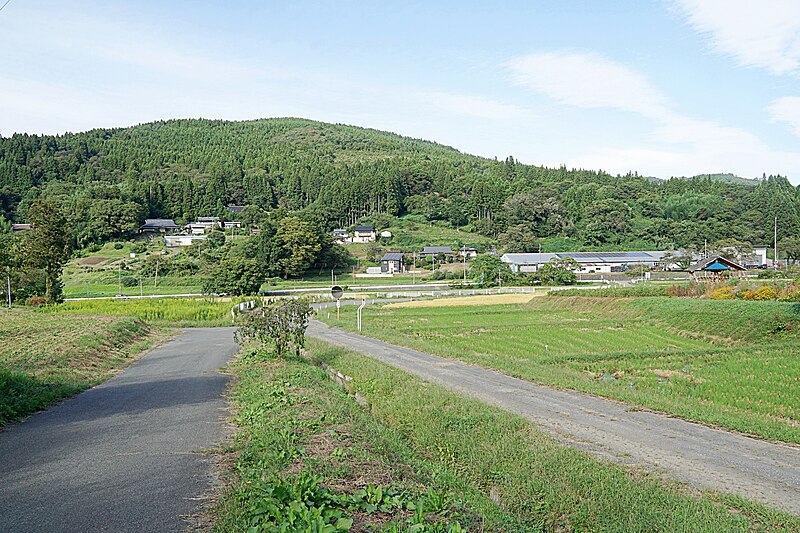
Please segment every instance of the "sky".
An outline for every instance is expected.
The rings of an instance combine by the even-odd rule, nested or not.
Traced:
[[[665,177],[727,172],[751,178],[780,173],[800,185],[800,0],[706,0],[412,1],[146,1],[91,1],[11,0],[0,12],[0,134],[77,132],[99,127],[118,127],[171,118],[213,118],[235,120],[290,116],[374,128],[438,142],[472,154],[503,159],[510,155],[524,163]]]

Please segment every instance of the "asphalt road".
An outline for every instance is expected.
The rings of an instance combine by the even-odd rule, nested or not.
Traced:
[[[698,488],[734,493],[800,516],[800,447],[773,443],[651,412],[631,410],[626,404],[575,392],[558,390],[507,376],[491,370],[458,362],[329,327],[313,319],[307,331],[308,335],[358,352],[414,374],[428,381],[526,417],[561,442],[614,461],[638,465]]]
[[[226,404],[222,396],[229,378],[218,371],[237,351],[232,328],[203,328],[186,330],[173,340],[155,350],[117,376],[100,385],[0,432],[0,532],[80,532],[113,531],[162,532],[184,530],[188,523],[181,518],[198,511],[213,482],[211,457],[201,452],[221,442],[225,435]]]

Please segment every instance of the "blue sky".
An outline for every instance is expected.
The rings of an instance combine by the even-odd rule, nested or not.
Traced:
[[[748,178],[779,173],[800,184],[800,3],[796,0],[724,0],[480,2],[461,1],[121,2],[12,0],[0,13],[0,133],[56,133],[136,124],[166,118],[199,117],[239,120],[267,117],[292,116],[371,127],[443,143],[468,153],[501,158],[511,155],[525,163],[598,169],[616,173],[634,172],[661,177],[728,171]]]

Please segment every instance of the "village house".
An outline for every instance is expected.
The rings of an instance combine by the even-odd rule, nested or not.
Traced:
[[[173,219],[146,219],[144,225],[140,227],[139,232],[144,233],[152,232],[169,234],[176,233],[180,229]]]
[[[381,258],[381,273],[387,273],[392,274],[405,272],[406,268],[405,263],[405,255],[401,252],[388,252]]]
[[[452,258],[455,254],[450,246],[424,246],[422,251],[418,255],[420,259],[424,259],[432,257],[435,258],[442,254],[446,258]]]
[[[338,228],[333,230],[333,242],[340,244],[347,244],[353,242],[346,229]]]
[[[356,243],[363,243],[372,242],[376,240],[376,231],[374,226],[361,225],[355,227],[353,231],[353,236],[351,242]]]
[[[463,247],[459,249],[458,254],[460,257],[470,259],[477,257],[478,253],[476,248],[467,247]]]

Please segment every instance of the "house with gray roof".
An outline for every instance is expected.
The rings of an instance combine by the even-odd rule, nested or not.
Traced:
[[[585,273],[607,273],[624,270],[632,265],[644,265],[652,268],[662,265],[662,261],[667,252],[661,251],[628,251],[626,252],[570,252],[548,253],[508,253],[501,256],[501,261],[508,264],[512,272],[537,272],[541,266],[553,260],[572,259],[576,261],[581,268],[576,272]]]
[[[406,268],[405,263],[405,254],[401,252],[388,252],[381,258],[381,273],[388,273],[392,274],[405,272]]]
[[[139,232],[142,233],[152,232],[169,234],[177,232],[180,229],[173,219],[146,219],[144,225],[140,226]]]
[[[444,255],[446,257],[453,257],[455,254],[450,246],[424,246],[422,251],[418,254],[421,259],[424,259],[430,257],[436,257],[440,255]]]

